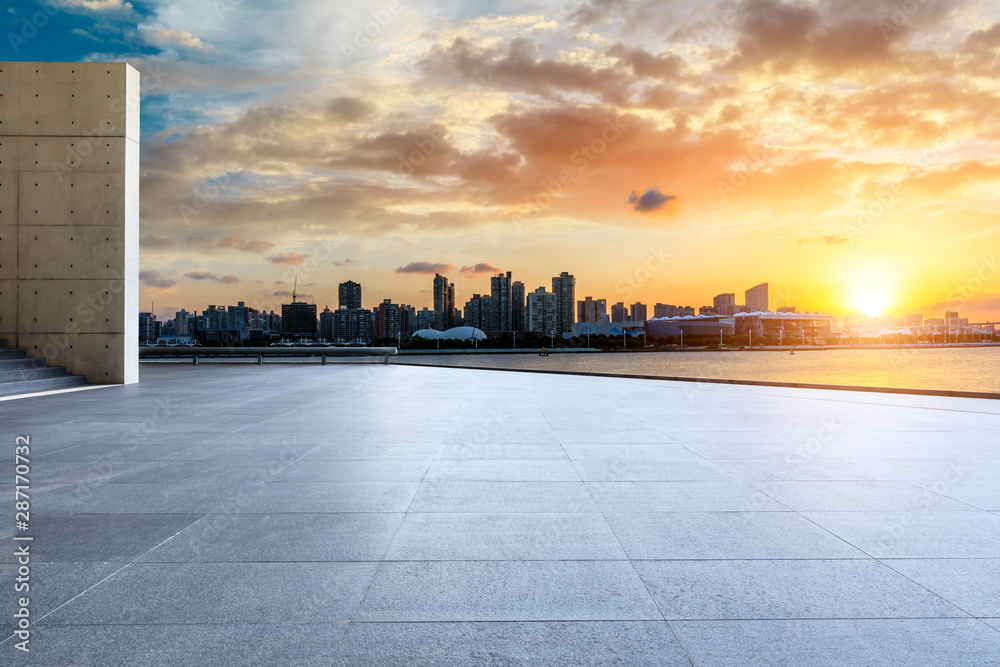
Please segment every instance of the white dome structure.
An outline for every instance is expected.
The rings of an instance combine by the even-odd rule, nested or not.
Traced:
[[[432,329],[424,329],[416,331],[413,335],[413,337],[431,340],[439,339],[444,340],[471,340],[474,338],[480,341],[486,340],[487,337],[485,333],[477,328],[464,326],[452,328],[443,332]]]

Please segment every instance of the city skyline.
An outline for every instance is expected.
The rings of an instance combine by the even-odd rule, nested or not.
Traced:
[[[446,275],[464,299],[479,278],[512,269],[527,287],[548,284],[545,266],[554,253],[579,276],[578,291],[614,301],[697,303],[740,284],[766,281],[790,294],[788,301],[826,312],[936,313],[959,308],[979,320],[1000,318],[1000,269],[989,248],[995,245],[1000,95],[981,82],[995,80],[1000,6],[975,0],[924,3],[746,0],[739,2],[512,2],[500,14],[474,2],[332,3],[311,0],[282,7],[256,0],[125,2],[121,0],[31,0],[11,6],[1,19],[10,59],[127,61],[142,71],[141,302],[168,308],[221,301],[265,301],[292,290],[291,268],[308,270],[298,289],[318,302],[336,302],[331,288],[348,276],[365,285],[373,298],[425,304],[427,276]]]

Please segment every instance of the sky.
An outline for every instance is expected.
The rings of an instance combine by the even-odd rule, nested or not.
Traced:
[[[713,295],[771,284],[771,305],[843,315],[959,312],[975,321],[1000,320],[1000,5],[989,0],[844,0],[786,1],[555,0],[491,3],[474,0],[274,3],[261,0],[15,0],[2,14],[4,60],[126,61],[142,72],[141,217],[141,303],[162,315],[240,301],[269,310],[288,300],[296,280],[301,298],[336,309],[338,283],[350,279],[362,283],[366,308],[386,299],[430,308],[435,272],[454,280],[459,308],[474,293],[489,293],[489,275],[508,269],[532,291],[565,270],[577,276],[577,295],[626,302],[711,305]]]

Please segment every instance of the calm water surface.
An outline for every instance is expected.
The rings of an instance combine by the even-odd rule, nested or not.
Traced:
[[[518,368],[665,376],[793,382],[1000,393],[1000,347],[972,348],[801,350],[792,355],[785,351],[756,351],[560,354],[543,357],[528,355],[482,354],[397,356],[392,363],[416,363],[497,368]]]

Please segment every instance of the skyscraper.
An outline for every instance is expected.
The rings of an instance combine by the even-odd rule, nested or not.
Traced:
[[[371,310],[341,308],[334,312],[336,338],[337,342],[357,342],[368,343],[372,341],[373,325],[373,319]]]
[[[298,301],[294,301],[289,304],[282,304],[282,321],[281,332],[282,336],[297,339],[308,339],[316,336],[317,320],[317,305]]]
[[[557,296],[553,293],[547,293],[544,287],[540,287],[527,295],[527,303],[528,331],[550,334],[556,331]]]
[[[716,295],[713,299],[713,309],[716,314],[723,316],[732,316],[735,312],[736,301],[735,298],[735,293],[724,293]]]
[[[361,285],[350,280],[339,284],[338,295],[338,308],[357,309],[362,308],[362,289]]]
[[[511,286],[511,320],[512,326],[515,331],[523,331],[527,330],[525,315],[526,286],[520,281],[514,281]]]
[[[485,331],[491,330],[493,317],[493,299],[486,295],[474,294],[465,305],[464,314],[464,324]]]
[[[503,332],[508,332],[512,330],[511,321],[512,308],[511,307],[511,271],[505,273],[501,273],[491,277],[491,295],[493,302],[493,306],[496,330]]]
[[[670,304],[656,303],[654,306],[654,318],[664,318],[677,316],[677,307]]]
[[[745,303],[749,308],[751,312],[768,312],[769,308],[769,302],[768,283],[762,283],[750,289],[745,291]]]
[[[335,340],[335,328],[334,311],[331,311],[327,305],[319,316],[319,338],[330,341]]]
[[[435,319],[434,326],[437,330],[442,331],[452,328],[454,324],[455,313],[454,296],[454,284],[448,282],[447,278],[436,273],[433,283],[433,297],[434,315]]]
[[[377,306],[374,311],[374,337],[393,338],[400,334],[407,332],[408,326],[408,322],[404,323],[404,311],[399,304],[393,304],[390,299],[384,299],[382,303]]]
[[[624,322],[628,321],[628,310],[623,302],[618,302],[613,304],[611,310],[611,322],[616,323]]]
[[[637,302],[631,306],[630,321],[637,322],[643,322],[647,320],[647,305]]]
[[[552,291],[556,298],[556,315],[555,330],[557,334],[571,331],[572,325],[575,321],[575,277],[567,272],[563,272],[558,276],[552,278]]]
[[[582,323],[603,323],[607,316],[607,304],[605,299],[598,299],[596,300],[588,295],[585,300],[577,302],[577,322]]]

